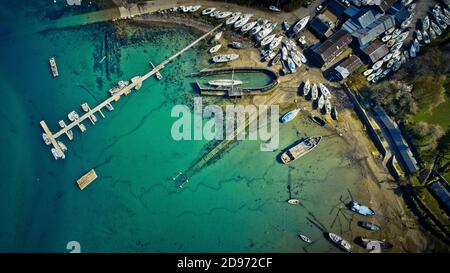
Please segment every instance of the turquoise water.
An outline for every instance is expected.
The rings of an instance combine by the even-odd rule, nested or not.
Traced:
[[[63,140],[69,148],[65,160],[55,161],[42,141],[39,121],[44,119],[54,132],[58,127],[57,122],[84,102],[93,105],[107,97],[107,90],[121,79],[127,79],[147,71],[149,59],[156,64],[194,40],[200,33],[184,29],[126,26],[124,36],[114,36],[111,23],[37,32],[47,4],[1,3],[0,15],[4,22],[0,26],[0,83],[1,87],[0,120],[3,128],[0,140],[2,151],[0,158],[0,251],[29,252],[66,252],[67,241],[79,241],[83,252],[192,252],[196,251],[219,252],[321,252],[338,251],[324,237],[320,227],[345,235],[350,230],[345,215],[338,210],[341,195],[345,199],[350,191],[355,198],[363,198],[362,174],[342,138],[328,135],[316,150],[288,167],[276,161],[279,152],[260,152],[258,141],[247,141],[236,143],[215,161],[194,174],[181,191],[168,178],[187,168],[205,154],[211,144],[206,141],[174,141],[169,133],[174,119],[169,114],[175,104],[191,104],[194,95],[190,73],[205,67],[207,63],[207,44],[199,44],[162,70],[164,81],[149,79],[139,91],[121,99],[110,112],[93,127],[86,122],[87,132],[74,131],[74,141]],[[301,117],[281,127],[280,147],[285,147],[299,138],[318,134],[329,135],[325,130]],[[82,192],[76,187],[75,179],[94,167],[100,178]],[[51,77],[48,62],[50,56],[56,56],[60,75],[57,79]],[[104,54],[105,31],[109,37],[108,71],[105,63],[98,64]],[[300,232],[309,235],[315,242],[306,248],[295,236]],[[285,203],[290,197],[299,198],[303,206],[294,207]]]

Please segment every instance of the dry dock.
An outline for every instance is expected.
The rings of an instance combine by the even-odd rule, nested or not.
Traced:
[[[220,24],[190,44],[167,59],[143,76],[136,76],[131,79],[131,83],[122,87],[123,88],[118,89],[108,98],[93,108],[90,108],[85,102],[80,106],[85,113],[80,116],[77,115],[72,122],[66,125],[64,121],[59,122],[61,129],[55,133],[51,132],[44,120],[41,121],[40,124],[45,134],[49,137],[50,143],[63,158],[65,157],[63,150],[58,143],[57,140],[61,135],[65,134],[72,141],[72,130],[76,125],[83,133],[87,128],[81,123],[87,119],[89,119],[93,125],[96,121],[95,114],[98,112],[103,118],[104,116],[102,110],[104,107],[113,109],[112,104],[113,102],[117,102],[123,95],[127,95],[134,89],[139,90],[145,80],[157,73],[169,63],[188,50],[202,40],[210,35],[222,26],[222,24]]]

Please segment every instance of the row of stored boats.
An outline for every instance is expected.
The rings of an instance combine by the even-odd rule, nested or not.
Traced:
[[[261,46],[261,57],[262,61],[269,61],[269,67],[281,61],[284,74],[291,73],[295,73],[297,68],[306,62],[306,58],[298,48],[295,42],[282,35],[274,33],[278,26],[278,22],[272,22],[263,18],[259,18],[255,20],[251,20],[253,14],[248,13],[225,11],[220,11],[213,7],[205,8],[200,14],[217,19],[225,19],[225,25],[244,35],[247,35],[254,40],[257,47]],[[307,24],[310,18],[308,15],[298,21],[291,27],[287,22],[283,22],[283,29],[287,36],[292,36],[300,32]],[[223,54],[212,57],[212,61],[216,63],[219,62],[227,62],[235,60],[240,57],[236,54]],[[219,43],[208,50],[210,54],[217,52],[222,47]],[[217,42],[222,37],[223,32],[218,32],[210,42]],[[243,43],[234,42],[232,47],[237,48],[243,48]],[[191,10],[186,7],[185,10]]]
[[[406,63],[409,60],[415,58],[420,51],[421,47],[431,43],[431,39],[435,39],[442,34],[445,29],[450,25],[450,10],[447,8],[443,8],[438,4],[434,5],[430,13],[432,15],[426,15],[421,21],[421,27],[416,29],[415,31],[411,31],[408,27],[411,23],[415,14],[414,10],[416,5],[409,0],[403,2],[403,4],[407,7],[410,14],[406,20],[401,24],[400,28],[392,28],[386,31],[381,39],[389,49],[389,52],[379,60],[372,65],[369,69],[363,72],[368,81],[375,83],[377,82],[391,73],[398,71],[402,64]],[[409,37],[412,32],[413,34],[412,41],[409,46],[405,48],[404,42]]]
[[[379,250],[384,249],[388,249],[394,246],[384,240],[370,239],[368,238],[358,237],[356,241],[359,241],[360,244],[373,252],[381,251]],[[375,215],[374,210],[369,207],[365,205],[361,204],[354,200],[353,200],[347,204],[348,209],[363,216],[367,216],[370,217]],[[326,234],[329,240],[335,244],[341,249],[347,252],[352,252],[353,248],[352,244],[339,235],[330,232]],[[377,224],[365,221],[359,221],[358,225],[370,231],[378,231],[382,228]],[[307,236],[303,234],[299,234],[298,237],[305,242],[312,243],[312,239]]]

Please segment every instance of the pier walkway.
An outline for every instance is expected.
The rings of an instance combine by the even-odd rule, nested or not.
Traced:
[[[165,60],[143,76],[136,76],[131,79],[131,83],[125,86],[116,92],[111,96],[93,108],[83,114],[70,123],[61,128],[60,130],[54,133],[51,132],[44,120],[41,121],[40,124],[45,134],[49,140],[48,145],[52,145],[59,157],[64,158],[64,150],[57,141],[57,138],[64,134],[68,136],[72,134],[71,130],[77,125],[83,132],[84,125],[81,123],[87,119],[94,119],[95,113],[99,112],[102,117],[104,117],[101,110],[109,105],[113,102],[117,102],[122,95],[127,95],[134,89],[138,90],[141,86],[143,82],[164,68],[169,63],[176,59],[176,58],[213,33],[224,24],[220,24],[209,31],[184,48]]]

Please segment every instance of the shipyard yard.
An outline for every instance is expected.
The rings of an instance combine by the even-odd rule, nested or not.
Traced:
[[[217,1],[144,1],[133,3],[123,0],[114,0],[107,9],[70,14],[45,23],[49,31],[39,32],[38,40],[50,39],[53,52],[43,59],[48,76],[44,84],[51,90],[66,90],[43,96],[47,102],[55,98],[54,109],[40,102],[33,106],[33,135],[40,140],[32,144],[43,163],[45,174],[37,167],[32,180],[44,191],[47,183],[53,188],[46,197],[56,204],[66,199],[81,203],[99,198],[84,215],[87,225],[99,222],[93,233],[99,243],[85,243],[90,252],[224,251],[229,252],[376,252],[370,244],[390,245],[380,252],[448,252],[448,234],[426,204],[416,199],[406,181],[414,179],[426,167],[414,148],[386,107],[378,106],[356,89],[355,79],[369,87],[393,78],[438,40],[449,35],[444,26],[450,25],[450,6],[434,1],[385,1],[373,6],[341,0],[313,1],[307,8],[301,7],[288,12]],[[260,142],[225,140],[172,141],[170,107],[181,104],[194,108],[193,99],[200,97],[205,105],[218,105],[224,109],[230,105],[279,105],[280,145],[267,152],[258,151]],[[89,53],[78,62],[76,57],[65,56],[59,45],[70,39],[73,30],[77,38],[86,37],[83,46]],[[248,130],[249,124],[258,119],[260,113],[249,117],[229,135],[234,137]],[[36,242],[24,243],[21,249],[11,240],[4,250],[25,251],[36,248]],[[117,209],[120,216],[104,213],[108,206]],[[60,227],[65,230],[76,222],[68,218]],[[117,242],[102,243],[110,236],[120,238]],[[82,81],[83,70],[88,70],[93,75]],[[73,233],[88,241],[81,228]],[[178,220],[193,226],[183,230]],[[382,230],[376,231],[363,226],[368,223]],[[47,250],[54,251],[60,247],[49,243]],[[426,33],[430,32],[431,43],[426,41]],[[427,15],[430,21],[427,27],[423,25]],[[53,33],[64,33],[63,39]],[[230,229],[229,234],[223,231],[224,226]]]

